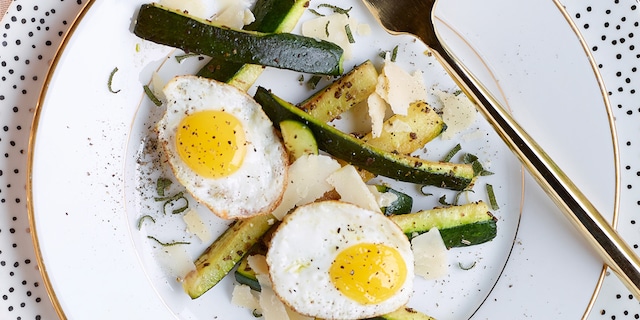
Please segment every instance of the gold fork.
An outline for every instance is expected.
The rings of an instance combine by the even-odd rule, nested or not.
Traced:
[[[406,33],[415,35],[428,46],[430,50],[469,98],[475,101],[478,108],[508,146],[517,156],[533,177],[597,252],[608,266],[614,271],[636,298],[640,298],[640,261],[631,249],[592,204],[544,151],[518,124],[473,74],[457,59],[450,52],[446,45],[440,41],[434,23],[434,9],[438,0],[363,0],[368,9],[388,32],[394,34]]]

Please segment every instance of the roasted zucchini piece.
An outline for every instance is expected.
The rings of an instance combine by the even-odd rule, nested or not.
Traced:
[[[423,147],[425,144],[439,136],[446,127],[444,122],[440,115],[425,102],[418,101],[411,104],[408,109],[407,115],[395,114],[385,121],[380,137],[373,137],[371,132],[362,138],[363,141],[373,146],[389,152],[394,152],[402,154],[410,154]]]
[[[342,75],[343,50],[336,44],[307,37],[286,33],[264,33],[249,31],[237,30],[215,25],[207,21],[190,16],[154,3],[141,5],[133,30],[138,37],[161,44],[179,48],[186,52],[196,53],[211,56],[225,57],[227,61],[246,64],[255,64],[315,74]]]
[[[282,121],[290,119],[302,122],[310,128],[317,140],[318,148],[338,158],[370,172],[403,181],[427,185],[432,185],[448,189],[463,190],[469,187],[475,178],[472,166],[467,164],[459,164],[429,161],[415,157],[386,152],[365,143],[358,139],[314,118],[300,109],[276,96],[263,87],[258,87],[254,99],[262,105],[264,111],[274,124],[278,124]]]
[[[255,5],[253,11],[255,19],[251,24],[245,26],[244,30],[270,33],[289,32],[293,30],[302,14],[308,6],[309,0],[258,0]],[[260,65],[237,63],[229,62],[223,57],[211,57],[211,59],[196,75],[213,79],[233,85],[245,91],[249,89],[261,74],[265,67]]]
[[[486,202],[479,201],[463,205],[443,207],[428,210],[424,210],[413,213],[401,215],[395,215],[390,217],[393,221],[397,223],[406,235],[411,238],[417,235],[428,231],[434,227],[438,228],[447,248],[458,247],[462,247],[480,244],[494,239],[497,233],[497,218],[490,212]]]
[[[333,120],[343,113],[362,101],[366,100],[369,95],[374,92],[377,83],[378,73],[371,61],[365,61],[337,80],[320,90],[304,101],[298,104],[298,107],[308,113],[321,122],[328,122]]]
[[[271,222],[276,219],[270,215],[260,215],[253,217],[235,221],[232,226],[216,239],[195,262],[196,269],[188,273],[183,279],[182,284],[184,291],[193,299],[199,297],[218,283],[246,254],[263,236],[271,226]]]
[[[285,120],[280,123],[280,129],[284,144],[287,151],[289,153],[291,162],[306,154],[318,154],[318,147],[314,136],[310,129],[305,125],[300,122],[293,120]]]

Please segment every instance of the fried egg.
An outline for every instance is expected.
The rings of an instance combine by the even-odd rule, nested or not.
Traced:
[[[163,89],[167,102],[167,110],[156,126],[159,141],[165,152],[169,163],[176,178],[197,201],[205,205],[218,216],[226,219],[247,217],[269,212],[279,204],[284,190],[288,161],[285,149],[271,122],[264,113],[260,105],[244,92],[232,86],[217,81],[194,76],[177,76],[168,82]]]
[[[357,319],[373,317],[391,312],[405,305],[413,293],[414,261],[409,241],[398,226],[382,214],[340,201],[321,201],[299,207],[284,219],[273,235],[267,255],[267,262],[274,291],[284,303],[300,314],[325,319]]]

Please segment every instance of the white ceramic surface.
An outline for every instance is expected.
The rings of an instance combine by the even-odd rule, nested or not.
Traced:
[[[451,13],[443,14],[443,20],[460,32],[487,61],[503,89],[515,115],[567,171],[603,211],[609,212],[613,202],[611,140],[603,116],[603,101],[591,70],[587,66],[586,57],[568,28],[552,28],[553,23],[546,23],[542,33],[525,18],[530,14],[561,19],[553,4],[508,5],[505,1],[494,1],[481,8],[460,1],[448,3],[459,6]],[[493,319],[497,315],[508,318],[576,318],[583,314],[600,268],[596,258],[581,243],[576,234],[533,183],[525,178],[525,208],[514,252],[496,288],[476,317]],[[588,7],[566,3],[572,17],[591,42],[589,46],[601,68],[618,119],[616,128],[621,140],[622,190],[621,232],[633,243],[637,242],[634,231],[633,208],[637,208],[632,191],[637,153],[633,153],[633,116],[638,112],[632,104],[635,57],[632,46],[635,17],[631,0],[624,7],[617,1],[610,6]],[[118,268],[120,276],[137,289],[141,270],[131,270],[113,262],[109,257],[122,256],[121,246],[130,246],[129,231],[118,227],[126,218],[113,205],[113,199],[120,200],[117,190],[127,178],[111,180],[106,184],[98,172],[122,172],[121,159],[101,159],[101,163],[87,163],[78,158],[77,176],[61,175],[55,186],[75,186],[81,179],[106,195],[101,203],[90,203],[82,196],[43,198],[63,208],[98,208],[94,213],[81,215],[73,210],[60,210],[58,214],[71,217],[78,225],[67,225],[42,236],[56,238],[54,243],[71,246],[42,250],[46,259],[54,259],[61,268],[76,268],[88,259],[68,248],[76,246],[94,253],[97,249],[107,255],[101,257],[109,266]],[[33,268],[33,253],[28,249],[29,236],[18,227],[26,218],[19,203],[24,197],[17,193],[15,205],[3,204],[7,211],[7,226],[0,227],[0,237],[8,237],[7,248],[0,249],[0,270],[9,270],[6,283],[10,283],[1,302],[7,305],[0,312],[7,312],[7,318],[28,318],[55,317],[44,296],[41,281]],[[14,115],[8,116],[6,134],[29,127],[29,107],[21,108],[22,104],[34,104],[19,95],[24,86],[21,78],[27,78],[36,63],[27,63],[29,56],[3,56],[6,75],[1,84],[12,83],[15,94],[0,99],[9,111],[14,105]],[[55,129],[52,138],[62,138],[67,142],[59,146],[82,145],[97,153],[102,149],[94,143],[128,125],[126,106],[117,105],[119,111],[101,114],[102,127],[93,127],[75,122],[73,127]],[[601,297],[597,300],[591,317],[635,316],[637,305],[612,276],[606,278]],[[82,319],[94,310],[76,305],[101,299],[116,299],[116,303],[126,307],[129,302],[121,292],[102,291],[87,295],[83,286],[56,283],[52,270],[48,270],[54,286],[58,286],[65,297],[64,309]],[[29,31],[29,18],[20,17],[27,9],[42,13],[44,7],[18,1],[5,19],[5,47],[25,48],[28,41],[15,41],[12,37],[21,24]],[[15,164],[14,176],[9,177],[7,168],[1,178],[8,179],[7,188],[24,173],[17,148],[21,142],[25,151],[26,138],[2,137]],[[96,242],[80,240],[96,237],[90,229],[82,228],[84,220],[100,219],[104,234],[114,238],[114,245],[96,248]],[[127,18],[120,13],[109,16],[111,10],[125,10],[130,5],[117,1],[105,5],[94,18],[104,17],[110,24]],[[131,303],[126,317],[133,317],[138,311],[142,318],[148,317],[154,305],[139,305]],[[90,59],[80,57],[72,63],[110,73],[112,65],[93,65]],[[87,104],[102,110],[112,102],[100,99]],[[609,169],[593,176],[593,165],[601,165]],[[120,79],[130,79],[133,72],[121,69]],[[98,90],[104,90],[105,78],[95,81]],[[45,76],[41,72],[31,86],[36,87]],[[59,14],[62,9],[51,9],[43,17]],[[80,236],[64,240],[65,231]],[[115,35],[106,31],[102,35],[106,40]],[[109,217],[97,217],[96,212],[109,213]],[[135,78],[133,87],[139,87],[141,79]],[[84,117],[79,111],[70,120]],[[33,40],[35,49],[40,49],[39,41]],[[565,128],[569,121],[572,129],[569,133]],[[107,319],[116,314],[102,313]],[[41,27],[43,34],[52,28]],[[586,155],[584,150],[597,150]],[[13,188],[24,182],[16,181]],[[50,116],[61,117],[53,111]],[[57,271],[68,276],[68,271]]]

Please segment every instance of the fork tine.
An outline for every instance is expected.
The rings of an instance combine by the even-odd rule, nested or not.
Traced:
[[[364,4],[374,16],[379,23],[391,34],[398,34],[405,33],[412,34],[417,37],[433,50],[441,51],[441,46],[436,34],[435,27],[433,24],[433,13],[437,0],[397,0],[393,1],[387,0],[363,0]],[[388,17],[403,17],[403,19],[391,19]]]

